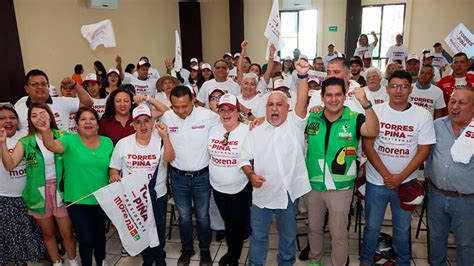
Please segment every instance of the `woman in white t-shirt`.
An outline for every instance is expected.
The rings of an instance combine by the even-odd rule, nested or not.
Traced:
[[[120,181],[122,177],[126,177],[132,174],[139,173],[146,174],[150,181],[150,186],[154,186],[154,190],[150,190],[150,194],[152,198],[153,210],[156,222],[160,245],[153,248],[147,248],[142,252],[143,260],[143,265],[152,265],[154,261],[158,265],[165,265],[165,254],[164,250],[165,242],[166,209],[167,203],[166,174],[163,161],[168,162],[174,160],[175,155],[174,150],[169,138],[167,125],[161,123],[156,125],[156,132],[154,129],[154,120],[150,109],[144,102],[133,110],[133,126],[136,132],[133,134],[120,140],[116,145],[111,158],[109,174],[111,183]]]
[[[101,89],[101,81],[97,75],[92,73],[88,73],[83,83],[83,85],[91,97],[93,101],[93,109],[98,113],[99,117],[99,119],[101,118],[105,111],[107,96],[105,89]]]
[[[156,85],[158,92],[155,96],[155,99],[157,99],[163,103],[168,107],[171,107],[170,96],[171,90],[175,87],[179,85],[180,85],[180,83],[178,79],[170,75],[164,75],[157,80]]]
[[[370,34],[374,37],[374,41],[370,44],[368,42],[368,38],[367,34],[362,34],[359,36],[358,45],[354,53],[354,56],[359,56],[362,60],[365,56],[365,53],[368,52],[372,55],[372,53],[373,49],[377,46],[378,42],[378,38],[373,30]]]
[[[22,198],[22,193],[26,179],[25,162],[23,159],[18,166],[11,171],[7,171],[1,163],[0,166],[0,255],[0,264],[5,265],[12,261],[16,265],[21,265],[29,261],[36,261],[40,259],[44,252],[44,247],[43,240],[36,221],[29,215]],[[18,119],[18,115],[12,105],[2,105],[0,108],[0,127],[1,135],[6,136],[6,147],[10,153],[20,138],[26,135],[26,132],[17,130],[19,125]]]
[[[253,73],[248,73],[243,76],[241,84],[241,95],[237,96],[240,104],[239,110],[244,112],[244,113],[249,120],[253,120],[256,117],[265,117],[265,110],[263,102],[263,98],[261,94],[258,93],[257,89],[258,77]]]
[[[117,69],[109,69],[106,76],[105,82],[103,85],[103,91],[104,89],[107,95],[108,95],[116,89],[122,84],[122,81],[120,77],[120,71]]]
[[[238,100],[233,94],[225,94],[219,99],[218,112],[221,122],[210,130],[208,144],[208,150],[210,154],[209,173],[210,179],[210,183],[213,189],[213,194],[220,213],[224,221],[225,225],[226,240],[228,247],[228,252],[220,258],[219,265],[237,265],[240,257],[244,239],[249,236],[250,209],[252,188],[246,176],[237,166],[237,160],[244,141],[248,134],[249,130],[248,126],[239,122]]]

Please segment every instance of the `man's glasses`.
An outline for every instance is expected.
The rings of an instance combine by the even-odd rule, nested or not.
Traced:
[[[395,90],[399,88],[403,90],[407,90],[412,87],[411,86],[410,84],[389,84],[388,87],[389,88],[393,90]]]
[[[221,97],[222,96],[212,96],[208,99],[211,101],[219,101]]]
[[[35,88],[42,87],[48,87],[48,83],[46,82],[29,82],[28,85]]]
[[[226,132],[224,135],[224,141],[223,139],[222,144],[224,147],[228,145],[228,140],[230,133],[231,132]]]

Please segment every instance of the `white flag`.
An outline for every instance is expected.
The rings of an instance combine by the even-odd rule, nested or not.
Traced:
[[[181,44],[180,40],[180,36],[177,30],[175,32],[175,58],[174,69],[177,73],[178,72],[182,69],[183,66],[182,61]]]
[[[445,38],[445,41],[454,53],[462,52],[466,53],[469,58],[474,56],[474,35],[468,30],[462,22]]]
[[[157,230],[151,202],[148,187],[148,179],[146,174],[142,173],[137,173],[121,179],[121,182],[116,182],[104,187],[93,193],[102,208],[117,229],[120,238],[123,246],[130,255],[135,256],[148,247],[155,247],[159,245]]]
[[[113,29],[111,21],[107,19],[94,24],[87,25],[81,26],[81,32],[82,36],[88,40],[92,49],[95,50],[99,44],[103,44],[106,48],[112,47],[116,47],[116,43]]]
[[[269,16],[266,28],[264,34],[264,36],[268,39],[269,43],[274,45],[277,49],[278,51],[279,46],[279,42],[281,29],[281,25],[280,21],[279,10],[278,0],[274,0],[273,3],[270,15]]]

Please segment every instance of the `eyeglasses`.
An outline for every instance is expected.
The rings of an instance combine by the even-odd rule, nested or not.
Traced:
[[[226,132],[224,135],[224,141],[223,139],[222,144],[224,147],[228,145],[228,140],[230,133],[231,132]]]
[[[35,88],[42,87],[48,87],[48,83],[46,82],[29,82],[28,85]]]
[[[208,99],[211,101],[219,101],[221,97],[222,96],[212,96]]]
[[[395,90],[399,88],[403,90],[407,90],[412,87],[411,86],[410,84],[389,84],[388,87],[389,88],[393,90]]]

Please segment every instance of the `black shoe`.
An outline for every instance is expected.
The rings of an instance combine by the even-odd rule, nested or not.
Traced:
[[[195,251],[193,250],[182,250],[182,252],[178,260],[178,265],[181,265],[186,266],[190,264],[190,261],[191,257],[195,255]]]
[[[201,251],[200,254],[200,261],[199,265],[202,266],[208,266],[212,265],[212,260],[211,258],[210,251]]]
[[[219,230],[217,231],[216,232],[216,241],[220,242],[220,241],[224,240],[226,236],[225,231],[226,230]]]
[[[231,258],[230,253],[227,253],[221,257],[219,261],[219,266],[238,266],[238,260],[234,260]]]
[[[298,258],[300,258],[298,259],[302,261],[306,261],[310,258],[309,257],[310,248],[308,244],[301,252]]]

